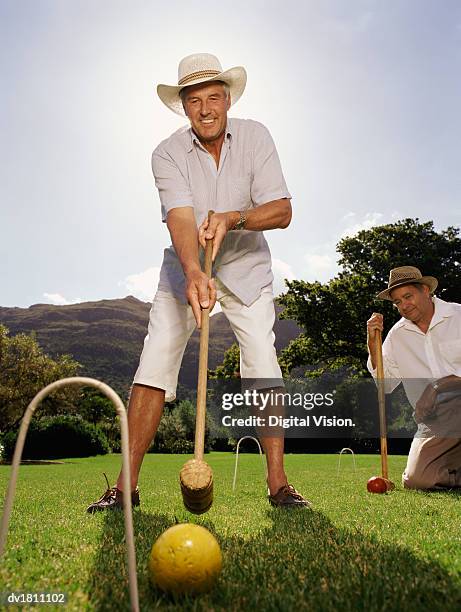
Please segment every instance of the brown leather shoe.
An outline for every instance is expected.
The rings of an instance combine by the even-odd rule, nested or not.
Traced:
[[[311,508],[311,503],[300,494],[296,490],[291,484],[287,484],[280,487],[280,488],[275,495],[268,495],[268,499],[270,504],[275,507],[287,508],[300,507],[306,507]]]
[[[109,487],[109,483],[106,474],[104,474],[108,488],[98,501],[91,504],[87,509],[87,513],[93,513],[105,510],[123,510],[123,492],[116,487]],[[137,487],[131,494],[131,498],[132,506],[135,507],[140,505],[139,490]]]

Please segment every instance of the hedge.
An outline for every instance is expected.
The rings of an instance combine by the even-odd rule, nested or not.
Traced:
[[[32,419],[27,434],[22,459],[53,459],[73,457],[85,457],[110,453],[110,447],[107,438],[98,426],[89,423],[78,417],[72,416],[59,416],[55,417],[45,417],[39,420]],[[3,438],[3,460],[12,460],[19,430],[7,432]]]

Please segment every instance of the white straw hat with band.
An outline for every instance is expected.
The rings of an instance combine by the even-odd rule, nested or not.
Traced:
[[[211,54],[205,53],[200,53],[187,56],[180,61],[178,69],[178,81],[177,85],[171,85],[159,84],[157,87],[158,96],[165,105],[174,112],[183,116],[185,115],[180,96],[180,91],[186,87],[210,81],[221,81],[225,83],[229,86],[231,99],[231,105],[235,104],[243,93],[246,85],[247,75],[245,69],[240,66],[234,67],[228,70],[224,71],[217,57]]]

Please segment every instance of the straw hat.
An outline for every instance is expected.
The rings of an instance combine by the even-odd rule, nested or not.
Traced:
[[[377,295],[376,298],[384,300],[392,300],[390,293],[392,290],[398,287],[410,284],[426,284],[429,288],[432,295],[438,285],[438,281],[435,277],[429,276],[423,276],[418,268],[411,266],[403,266],[391,270],[388,283],[388,288]]]
[[[174,112],[180,115],[185,115],[180,97],[180,91],[185,87],[211,81],[221,81],[227,84],[230,88],[231,104],[235,104],[241,96],[245,88],[247,77],[245,69],[239,65],[224,72],[217,57],[213,55],[205,53],[200,53],[187,56],[180,61],[178,69],[178,84],[173,86],[162,84],[157,85],[157,93],[163,103]]]

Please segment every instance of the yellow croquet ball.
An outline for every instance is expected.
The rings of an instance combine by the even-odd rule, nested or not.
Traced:
[[[190,594],[206,592],[212,587],[221,570],[222,564],[222,556],[219,544],[214,536],[205,528],[195,524],[186,523],[173,526],[168,529],[157,539],[152,548],[149,559],[148,565],[150,580],[162,590],[176,594]]]

